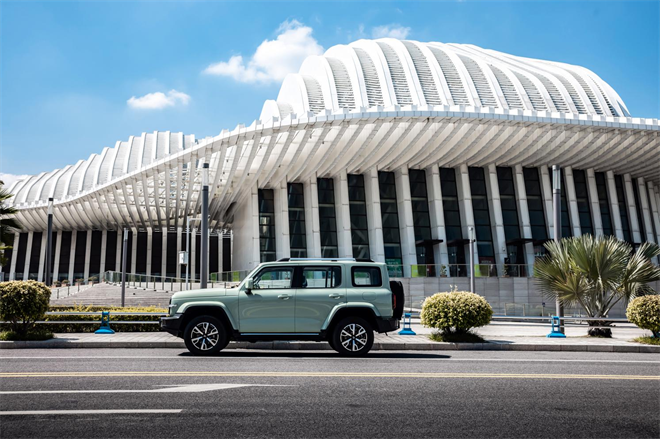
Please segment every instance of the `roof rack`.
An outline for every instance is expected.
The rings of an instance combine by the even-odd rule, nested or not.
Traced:
[[[282,258],[277,260],[277,262],[287,262],[292,261],[290,262],[301,261],[326,261],[335,262],[342,261],[365,262],[374,262],[370,259],[358,258],[303,258]]]

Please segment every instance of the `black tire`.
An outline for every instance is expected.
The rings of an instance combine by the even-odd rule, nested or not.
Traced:
[[[370,324],[362,318],[358,317],[348,317],[341,320],[333,329],[331,346],[340,354],[344,356],[348,356],[357,357],[366,355],[372,347],[374,342],[374,333]]]
[[[217,353],[228,345],[229,340],[226,329],[222,322],[215,317],[207,315],[203,315],[193,318],[188,324],[184,332],[184,339],[186,347],[192,354],[200,356],[212,355]]]

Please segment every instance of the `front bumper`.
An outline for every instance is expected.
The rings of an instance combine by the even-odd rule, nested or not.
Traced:
[[[160,326],[161,330],[167,331],[171,334],[179,337],[181,332],[181,323],[183,315],[177,314],[173,316],[163,317],[160,320]]]
[[[377,329],[375,328],[378,333],[382,333],[394,331],[400,328],[400,320],[392,318],[376,318]]]

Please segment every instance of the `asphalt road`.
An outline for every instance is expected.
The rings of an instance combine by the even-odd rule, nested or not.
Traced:
[[[495,352],[491,351],[393,352],[374,352],[364,359],[344,359],[331,352],[232,351],[213,358],[194,358],[175,349],[125,350],[0,350],[0,437],[132,438],[291,437],[319,437],[396,438],[443,437],[490,438],[500,437],[595,438],[660,438],[660,355],[571,352]]]

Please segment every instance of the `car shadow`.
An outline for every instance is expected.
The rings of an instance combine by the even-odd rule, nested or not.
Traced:
[[[287,358],[315,358],[338,359],[447,359],[452,357],[449,355],[432,352],[416,352],[412,353],[406,352],[380,351],[375,351],[371,352],[364,357],[344,357],[333,351],[322,352],[316,351],[284,351],[260,350],[226,350],[210,356],[214,358],[253,358],[258,357]],[[189,352],[182,352],[177,356],[194,358],[197,357]]]

